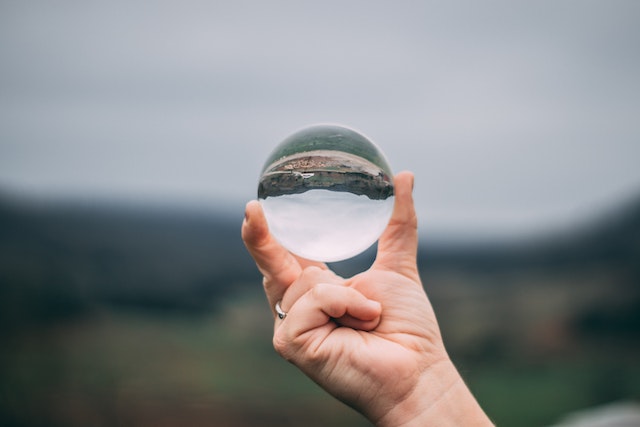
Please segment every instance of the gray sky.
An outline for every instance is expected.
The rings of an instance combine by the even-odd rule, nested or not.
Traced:
[[[599,211],[640,193],[640,1],[462,1],[356,1],[292,2],[201,1],[147,2],[130,0],[102,2],[3,1],[0,8],[0,188],[36,196],[132,199],[225,206],[254,198],[259,170],[272,148],[299,127],[318,122],[337,122],[360,129],[382,147],[395,171],[409,169],[416,173],[415,192],[422,230],[434,236],[502,236],[557,227],[584,220]]]

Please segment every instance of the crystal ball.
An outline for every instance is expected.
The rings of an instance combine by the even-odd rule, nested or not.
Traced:
[[[323,124],[308,127],[294,133],[283,141],[275,148],[266,161],[259,180],[258,195],[271,233],[282,245],[292,253],[306,259],[325,262],[341,261],[360,254],[375,243],[388,224],[394,206],[394,190],[391,170],[383,153],[372,141],[357,131],[344,126]]]

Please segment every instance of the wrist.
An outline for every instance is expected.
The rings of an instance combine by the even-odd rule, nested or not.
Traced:
[[[449,426],[473,426],[484,427],[493,425],[469,390],[452,362],[447,359],[429,367],[422,375],[412,392],[375,422],[376,427],[414,427],[435,425],[444,427]]]

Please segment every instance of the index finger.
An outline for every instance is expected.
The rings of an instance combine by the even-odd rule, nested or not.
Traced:
[[[266,293],[272,306],[281,298],[288,286],[296,280],[304,268],[311,266],[315,266],[325,269],[327,268],[325,264],[307,260],[295,256],[286,249],[270,234],[267,222],[259,202],[254,200],[246,204],[245,219],[242,226],[242,238],[250,254],[253,258],[259,270],[265,278],[264,284]]]

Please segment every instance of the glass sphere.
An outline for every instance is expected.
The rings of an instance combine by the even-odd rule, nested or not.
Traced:
[[[259,180],[258,195],[272,235],[287,249],[294,254],[307,259],[325,262],[333,262],[348,259],[364,251],[374,244],[388,224],[394,205],[394,192],[391,169],[379,148],[366,137],[352,129],[337,125],[315,125],[303,129],[290,136],[278,145],[267,159]]]

